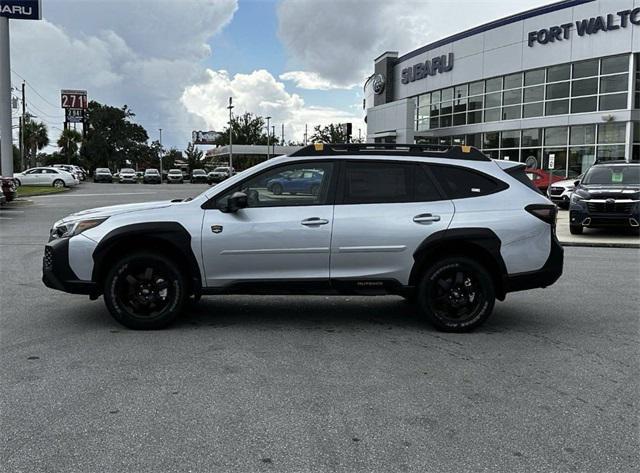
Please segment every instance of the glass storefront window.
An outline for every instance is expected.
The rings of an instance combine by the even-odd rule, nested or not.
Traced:
[[[587,170],[595,161],[595,146],[585,146],[581,147],[571,147],[569,151],[569,159],[567,175],[568,178],[577,178]]]
[[[472,124],[478,123],[482,123],[483,120],[482,117],[483,112],[480,110],[481,111],[469,112],[467,115],[467,123]]]
[[[629,58],[627,55],[617,56],[602,59],[601,66],[601,75],[611,74],[621,72],[627,72],[629,68]]]
[[[443,115],[441,116],[440,117],[440,127],[448,127],[452,126],[452,116],[450,115]]]
[[[443,89],[441,92],[441,100],[442,102],[449,101],[453,99],[453,88],[446,88],[448,89]]]
[[[549,165],[549,158],[552,154],[554,157],[554,165],[553,172],[555,176],[566,176],[567,158],[567,152],[566,148],[547,148],[545,147],[543,151],[543,160],[542,164],[541,169],[550,170]]]
[[[626,125],[625,123],[608,123],[604,124],[600,124],[598,127],[598,144],[602,144],[625,143]]]
[[[600,97],[600,103],[599,108],[601,111],[608,110],[612,110],[627,109],[627,93],[622,94],[605,95]]]
[[[524,162],[528,168],[534,168],[534,169],[539,167],[541,162],[541,148],[535,148],[533,149],[522,149],[521,154],[521,162]]]
[[[545,115],[554,115],[567,114],[569,109],[569,100],[555,100],[557,101],[546,102],[545,109]]]
[[[520,130],[514,131],[505,131],[501,132],[501,136],[500,147],[503,148],[518,148],[520,145]]]
[[[499,155],[499,159],[503,160],[514,161],[516,162],[519,161],[519,157],[520,151],[519,149],[503,149],[505,150],[500,150]]]
[[[432,92],[431,97],[431,101],[432,103],[436,103],[441,101],[441,93],[438,89],[438,91]]]
[[[465,112],[467,108],[467,99],[465,98],[458,98],[454,100],[454,104],[453,111],[455,113]]]
[[[522,73],[518,73],[514,74],[508,75],[504,77],[504,89],[510,89],[517,88],[522,86]]]
[[[570,144],[573,145],[595,144],[595,125],[579,125],[577,126],[572,126],[570,129]]]
[[[600,79],[600,94],[615,92],[626,91],[628,84],[628,74],[619,74],[621,75],[610,76],[604,77]]]
[[[540,101],[544,100],[544,86],[537,86],[524,89],[524,102],[533,102]]]
[[[579,113],[592,112],[597,110],[597,99],[596,95],[591,97],[587,97],[579,98],[572,99],[571,104],[571,113]]]
[[[598,75],[598,60],[598,59],[580,62],[573,65],[573,78],[589,77]]]
[[[503,105],[512,105],[521,103],[522,89],[513,89],[515,90],[510,90],[503,92]]]
[[[502,89],[502,77],[497,77],[499,78],[495,78],[486,80],[486,93],[498,91]]]
[[[571,93],[572,97],[590,95],[594,95],[598,93],[598,78],[592,78],[590,79],[586,79],[573,81],[572,85],[572,89]]]
[[[483,148],[499,148],[499,132],[492,132],[488,133],[484,133],[483,136]]]
[[[515,106],[505,107],[502,108],[502,120],[506,120],[517,119],[521,118],[521,107],[518,105]]]
[[[451,101],[446,101],[448,102],[443,101],[440,105],[440,113],[441,115],[450,114],[452,113],[453,106],[453,102]]]
[[[466,123],[466,113],[458,113],[453,115],[453,126],[458,126],[467,124]]]
[[[566,80],[570,79],[570,73],[571,69],[569,64],[564,64],[562,65],[554,66],[547,68],[547,82],[554,82]]]
[[[489,109],[485,110],[484,115],[484,121],[487,122],[499,121],[501,116],[501,112],[500,108],[492,108],[494,109]]]
[[[482,134],[478,133],[479,134],[474,134],[466,135],[466,144],[469,145],[473,146],[477,148],[482,148]]]
[[[537,128],[527,129],[522,130],[522,147],[534,147],[542,145],[541,136],[541,129]]]
[[[465,139],[464,135],[459,135],[461,136],[453,136],[452,139],[452,144],[455,145],[461,145],[465,144]]]
[[[493,107],[497,107],[501,106],[501,93],[493,93],[491,94],[487,94],[485,97],[485,107],[489,108]]]
[[[546,100],[553,99],[564,98],[569,96],[569,82],[561,82],[558,83],[547,85],[546,90]]]
[[[484,92],[484,81],[477,81],[479,82],[474,82],[469,84],[469,95],[474,95],[483,94]]]
[[[541,84],[545,82],[545,69],[538,69],[534,70],[525,72],[524,84],[525,86]]]
[[[598,146],[597,151],[597,158],[599,161],[620,160],[625,160],[625,145],[616,145],[612,146],[608,146]]]
[[[468,109],[471,110],[479,110],[483,108],[484,98],[481,94],[480,96],[469,97],[468,100]]]
[[[551,128],[546,128],[544,132],[544,143],[545,147],[550,146],[566,146],[567,142],[567,135],[568,127],[553,127]]]
[[[537,103],[529,104],[524,105],[523,110],[523,118],[528,118],[542,116],[543,114],[543,110],[544,104],[541,102]]]
[[[439,117],[437,116],[432,116],[430,119],[430,125],[429,125],[431,129],[438,128],[439,126]]]
[[[454,92],[454,98],[457,99],[467,97],[467,85],[465,84],[460,86],[456,86]]]

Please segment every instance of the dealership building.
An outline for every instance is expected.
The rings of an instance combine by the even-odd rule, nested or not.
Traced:
[[[397,52],[386,52],[376,59],[374,72],[365,83],[365,102],[368,142],[417,143],[440,145],[465,144],[477,147],[493,158],[525,162],[531,167],[546,169],[573,177],[579,175],[596,160],[640,159],[640,12],[640,0],[565,0],[494,21],[454,35],[399,56]]]

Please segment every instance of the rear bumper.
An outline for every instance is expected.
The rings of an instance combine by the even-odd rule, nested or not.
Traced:
[[[563,267],[564,251],[555,234],[551,235],[551,244],[549,257],[541,269],[523,273],[513,274],[506,277],[505,286],[506,292],[513,292],[537,288],[543,288],[551,285],[559,279],[563,271]]]
[[[95,283],[78,279],[68,263],[68,256],[69,240],[66,238],[50,241],[45,247],[45,253],[43,259],[43,272],[42,281],[47,287],[65,292],[76,294],[91,294],[95,293],[96,287]]]

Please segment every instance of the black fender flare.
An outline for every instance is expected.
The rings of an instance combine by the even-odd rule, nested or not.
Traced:
[[[501,240],[491,229],[479,227],[468,227],[443,230],[433,233],[423,240],[413,254],[414,262],[409,279],[409,285],[414,287],[418,284],[421,273],[429,262],[447,253],[458,250],[459,252],[476,258],[486,265],[493,274],[496,285],[496,294],[500,301],[504,299],[506,292],[507,269],[501,254]]]
[[[111,261],[108,257],[112,249],[116,246],[130,242],[135,244],[136,241],[155,241],[164,248],[170,247],[181,259],[180,263],[189,271],[188,278],[192,283],[193,293],[200,294],[202,287],[202,278],[199,265],[191,247],[191,235],[180,223],[168,221],[158,221],[132,224],[119,227],[111,231],[101,239],[93,253],[94,264],[92,274],[92,281],[99,282],[106,266]]]

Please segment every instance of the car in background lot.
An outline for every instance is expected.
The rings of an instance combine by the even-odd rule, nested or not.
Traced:
[[[17,194],[17,186],[13,178],[5,177],[1,177],[0,181],[2,192],[2,194],[5,198],[6,202],[10,202],[14,200]]]
[[[160,173],[157,169],[153,168],[149,168],[144,171],[143,179],[143,183],[146,184],[161,184],[162,181]]]
[[[566,176],[557,175],[553,175],[547,171],[539,169],[527,168],[525,172],[527,176],[541,192],[546,192],[550,184],[566,179]]]
[[[184,178],[181,170],[179,169],[172,169],[168,172],[167,177],[167,183],[178,183],[182,184],[184,182]]]
[[[122,183],[127,183],[125,182],[133,183],[137,183],[137,178],[135,170],[130,168],[124,168],[120,170],[119,177],[119,182]]]
[[[65,187],[72,187],[79,184],[79,180],[70,173],[62,169],[53,167],[39,167],[29,169],[23,172],[14,174],[14,179],[18,186],[24,185],[33,186],[51,186],[60,188]]]
[[[607,227],[640,228],[640,163],[631,163],[624,161],[612,161],[594,165],[584,175],[577,185],[570,200],[569,219],[571,234],[582,234],[584,227]]]
[[[113,181],[113,176],[109,168],[97,168],[94,173],[94,182],[98,183],[99,182],[103,182],[112,183]]]
[[[55,164],[51,167],[53,167],[64,170],[68,172],[74,176],[74,178],[78,179],[78,181],[84,180],[80,171],[79,172],[76,166],[75,166],[64,164]]]
[[[208,176],[208,180],[207,180],[209,184],[218,183],[223,181],[232,176],[234,173],[232,168],[227,166],[223,166],[221,167],[217,167],[212,170],[214,171],[209,172]]]
[[[207,174],[204,169],[194,169],[192,172],[190,180],[191,183],[207,183]]]
[[[318,195],[322,181],[322,175],[319,171],[306,169],[293,172],[281,174],[273,179],[267,181],[266,189],[276,195],[280,195],[284,193],[294,194],[305,194]]]
[[[555,182],[547,188],[547,195],[550,200],[563,209],[568,209],[570,204],[570,199],[577,182],[581,179],[583,175],[580,175],[572,179],[568,179]]]

